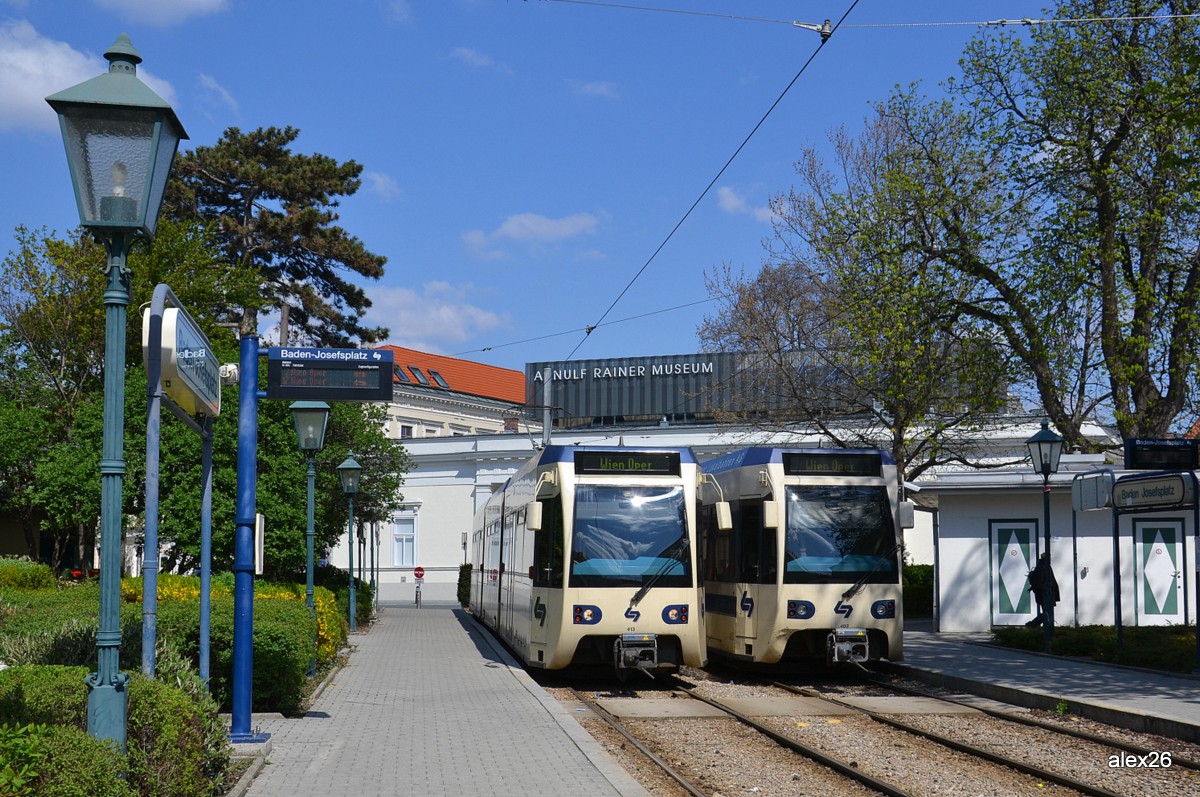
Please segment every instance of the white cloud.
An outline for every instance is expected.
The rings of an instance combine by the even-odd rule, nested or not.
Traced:
[[[582,234],[590,234],[596,231],[600,220],[588,213],[580,213],[558,219],[552,219],[533,212],[509,216],[494,233],[493,237],[536,243],[544,243],[562,240]]]
[[[180,23],[192,17],[223,11],[228,7],[228,0],[92,0],[96,5],[115,12],[127,20],[151,25],[166,26]]]
[[[367,191],[384,200],[390,200],[401,196],[402,191],[397,181],[392,176],[382,172],[364,171],[362,177]]]
[[[508,317],[471,304],[470,297],[475,291],[473,284],[455,285],[442,281],[424,283],[419,289],[372,286],[368,290],[373,305],[363,319],[369,324],[389,327],[388,343],[431,353],[443,353],[460,349],[474,337],[510,326]]]
[[[384,5],[385,13],[395,22],[406,24],[412,20],[412,10],[407,0],[388,0]]]
[[[500,226],[490,233],[477,229],[464,232],[461,238],[475,256],[491,260],[503,259],[506,254],[496,246],[499,241],[515,241],[536,246],[558,242],[586,234],[595,234],[601,220],[589,213],[580,213],[556,219],[533,213],[511,215],[503,221]]]
[[[760,221],[768,222],[772,220],[773,215],[769,206],[751,207],[745,197],[734,189],[727,186],[717,188],[717,200],[722,211],[732,215],[749,215]]]
[[[576,95],[587,96],[602,97],[616,100],[620,98],[619,90],[616,84],[610,81],[593,81],[589,82],[575,81],[568,81],[568,84]]]
[[[45,97],[107,72],[108,64],[102,57],[77,51],[68,44],[42,36],[26,21],[0,22],[0,129],[24,129],[42,132],[58,132],[57,116],[45,101]],[[138,67],[138,77],[170,104],[175,105],[173,88],[167,83]]]
[[[450,53],[450,57],[472,68],[493,70],[505,74],[512,74],[512,70],[506,65],[496,62],[491,56],[467,47],[456,47]]]
[[[198,78],[203,88],[216,97],[218,101],[236,114],[239,109],[238,103],[231,93],[222,86],[212,77],[206,74],[201,73]]]

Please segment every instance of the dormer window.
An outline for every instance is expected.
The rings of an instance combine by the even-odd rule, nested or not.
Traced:
[[[430,369],[429,374],[437,385],[448,390],[450,386],[438,371]]]
[[[409,365],[409,368],[414,376],[421,385],[426,386],[430,386],[430,381],[421,370],[419,367]]]

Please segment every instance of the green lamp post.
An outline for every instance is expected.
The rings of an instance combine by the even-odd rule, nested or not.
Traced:
[[[122,488],[125,469],[123,443],[126,318],[130,295],[127,256],[134,237],[152,238],[178,142],[188,137],[170,106],[136,77],[136,66],[142,59],[126,34],[121,34],[105,54],[110,64],[108,72],[46,98],[59,117],[70,172],[82,225],[105,246],[109,258],[106,271],[103,430],[101,484],[99,629],[97,636],[98,671],[88,676],[88,732],[95,738],[111,740],[125,750],[128,674],[119,672],[120,627],[119,618],[123,538]]]
[[[352,451],[348,456],[338,467],[339,476],[343,490],[349,500],[348,530],[349,574],[349,627],[351,631],[357,630],[356,609],[356,590],[354,572],[354,548],[355,544],[353,499],[358,491],[362,468],[354,458]]]
[[[314,575],[315,524],[314,520],[316,467],[315,462],[316,454],[323,449],[325,434],[331,407],[323,401],[295,401],[290,406],[300,449],[307,455],[307,515],[306,538],[306,581],[305,602],[314,620],[313,656],[310,660],[308,676],[314,675],[316,668],[316,621]]]
[[[1051,653],[1054,621],[1055,590],[1051,564],[1050,495],[1049,477],[1058,471],[1065,439],[1049,429],[1048,420],[1043,420],[1039,431],[1026,441],[1033,468],[1043,478],[1044,540],[1043,561],[1038,562],[1038,567],[1043,567],[1040,583],[1041,603],[1043,611],[1044,645],[1046,653]]]

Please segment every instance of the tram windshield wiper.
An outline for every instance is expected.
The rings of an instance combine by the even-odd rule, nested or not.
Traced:
[[[872,576],[894,563],[893,559],[900,548],[900,544],[896,544],[888,553],[881,563],[862,575],[850,588],[843,592],[842,597],[843,600],[848,600],[858,593]]]
[[[689,540],[686,534],[661,553],[665,561],[654,574],[648,579],[631,599],[630,608],[634,608],[656,584],[665,575],[680,563],[680,556],[689,550]]]

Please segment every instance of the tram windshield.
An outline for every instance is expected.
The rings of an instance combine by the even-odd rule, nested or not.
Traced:
[[[655,586],[693,586],[687,532],[683,486],[650,486],[578,485],[576,491],[569,586],[574,587],[640,586],[652,580]]]
[[[896,583],[898,578],[897,541],[886,488],[881,486],[831,485],[787,486],[784,583],[836,583],[862,581],[866,583]]]

